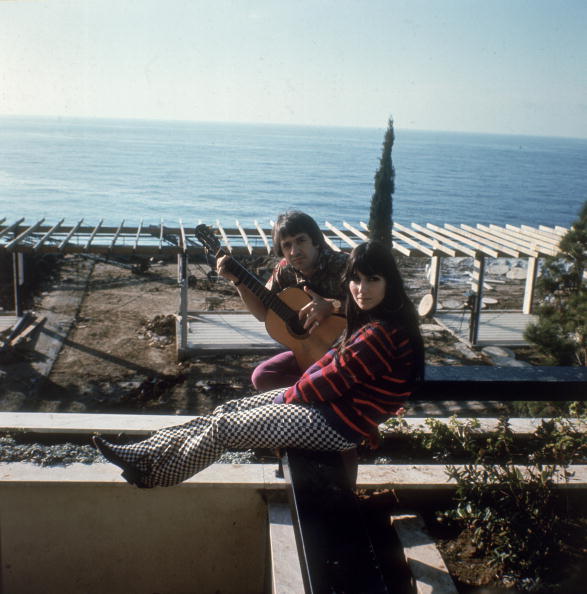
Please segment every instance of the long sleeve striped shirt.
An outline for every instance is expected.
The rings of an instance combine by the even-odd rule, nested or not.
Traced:
[[[283,395],[285,404],[298,403],[308,403],[319,407],[331,425],[345,437],[357,443],[376,433],[377,426],[400,409],[416,387],[417,371],[415,352],[411,341],[403,329],[393,328],[385,323],[375,322],[363,327],[355,333],[341,354],[335,356],[336,351],[332,349],[306,371],[295,385],[287,389]]]

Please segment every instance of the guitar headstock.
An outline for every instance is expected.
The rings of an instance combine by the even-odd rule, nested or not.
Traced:
[[[221,245],[212,228],[204,224],[199,224],[195,229],[195,235],[197,239],[202,245],[206,249],[214,254],[218,253],[221,249]]]

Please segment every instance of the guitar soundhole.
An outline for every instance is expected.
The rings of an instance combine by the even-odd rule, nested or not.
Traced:
[[[302,323],[297,315],[290,317],[287,323],[288,328],[291,333],[295,336],[299,336],[299,337],[307,335],[307,330],[304,328]]]

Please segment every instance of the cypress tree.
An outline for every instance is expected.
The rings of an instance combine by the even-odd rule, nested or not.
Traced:
[[[370,213],[368,225],[371,239],[378,240],[391,249],[392,245],[392,198],[395,187],[395,172],[392,161],[392,149],[394,141],[394,134],[393,119],[390,117],[385,135],[379,169],[376,173],[374,181],[374,192],[371,200]]]

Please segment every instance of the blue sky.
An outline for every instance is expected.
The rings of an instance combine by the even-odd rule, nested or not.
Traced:
[[[9,0],[0,2],[0,115],[47,115],[354,126],[383,128],[391,114],[398,128],[587,137],[587,3],[583,0],[361,0],[156,0]]]

